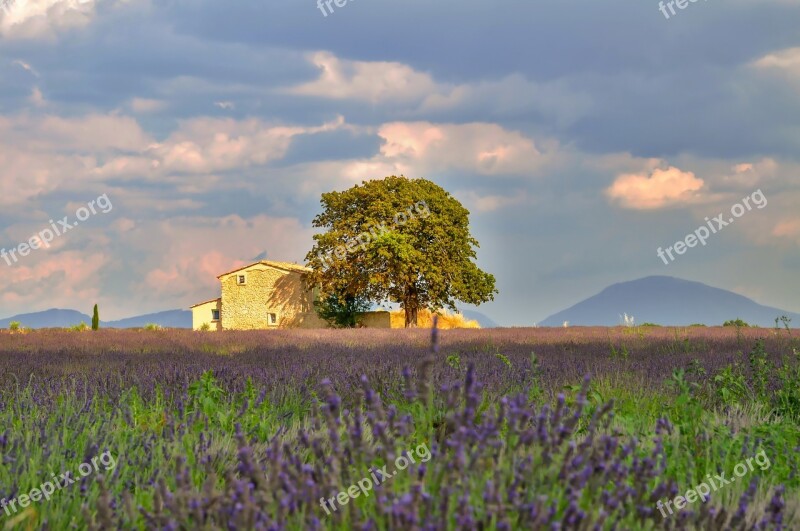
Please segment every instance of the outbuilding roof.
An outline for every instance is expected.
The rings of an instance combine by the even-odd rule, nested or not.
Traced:
[[[193,305],[189,307],[192,308],[200,306],[213,302],[217,302],[221,301],[221,298],[217,298],[209,300]]]

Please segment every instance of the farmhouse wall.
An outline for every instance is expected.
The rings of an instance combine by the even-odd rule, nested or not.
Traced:
[[[287,271],[259,263],[245,269],[221,276],[222,304],[223,309],[221,325],[223,329],[244,330],[286,328],[327,328],[327,323],[319,318],[313,307],[313,293],[307,287],[302,273],[295,271]],[[245,283],[240,284],[240,278],[243,274]]]

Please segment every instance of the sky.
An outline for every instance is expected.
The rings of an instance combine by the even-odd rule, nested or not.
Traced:
[[[88,311],[98,302],[104,320],[188,306],[218,296],[217,275],[260,258],[301,263],[310,248],[321,194],[392,175],[431,179],[468,207],[480,267],[496,276],[499,295],[477,309],[504,326],[529,326],[613,284],[652,275],[669,275],[735,291],[765,304],[800,313],[800,0],[714,0],[659,7],[659,1],[519,0],[344,0],[321,7],[313,0],[0,0],[0,248],[18,252],[0,259],[0,317],[57,307]],[[703,245],[674,246],[704,226],[715,227]],[[751,201],[732,224],[731,208],[760,191],[766,202]],[[46,247],[19,249],[19,245],[45,230]],[[673,246],[673,261],[656,252]]]

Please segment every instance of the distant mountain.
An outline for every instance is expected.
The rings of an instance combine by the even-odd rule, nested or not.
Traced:
[[[11,322],[19,322],[22,326],[36,329],[41,328],[59,328],[75,326],[81,323],[92,324],[90,316],[74,310],[51,309],[45,311],[18,315],[5,319],[0,320],[0,328],[8,328]],[[133,317],[115,321],[105,322],[101,321],[100,328],[139,328],[151,323],[170,328],[192,328],[192,312],[185,310],[172,310]]]
[[[101,326],[112,328],[139,328],[151,323],[170,328],[192,328],[192,312],[187,310],[170,310],[161,312],[128,318],[101,324]]]
[[[480,324],[481,328],[495,328],[500,326],[490,318],[484,314],[474,310],[470,310],[462,309],[458,311],[460,311],[467,319],[476,321]]]
[[[665,276],[653,276],[613,285],[596,295],[585,300],[542,321],[539,326],[562,326],[564,320],[575,326],[612,326],[620,324],[624,313],[634,317],[637,324],[648,322],[664,325],[685,325],[700,323],[711,326],[720,325],[725,321],[740,318],[750,324],[767,327],[774,326],[774,318],[785,315],[791,318],[793,326],[800,326],[800,314],[761,305],[748,298],[726,290],[712,287],[702,283]]]
[[[15,321],[26,327],[33,328],[68,327],[80,324],[80,321],[91,325],[91,317],[87,315],[74,310],[56,309],[51,309],[45,311],[18,315],[5,319],[0,320],[0,328],[8,328],[10,323]]]

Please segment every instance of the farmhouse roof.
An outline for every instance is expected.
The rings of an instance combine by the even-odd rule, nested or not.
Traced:
[[[310,268],[294,263],[274,261],[261,260],[222,274],[217,277],[219,279],[226,276],[252,267],[260,264],[293,272],[307,273],[312,271]]]

